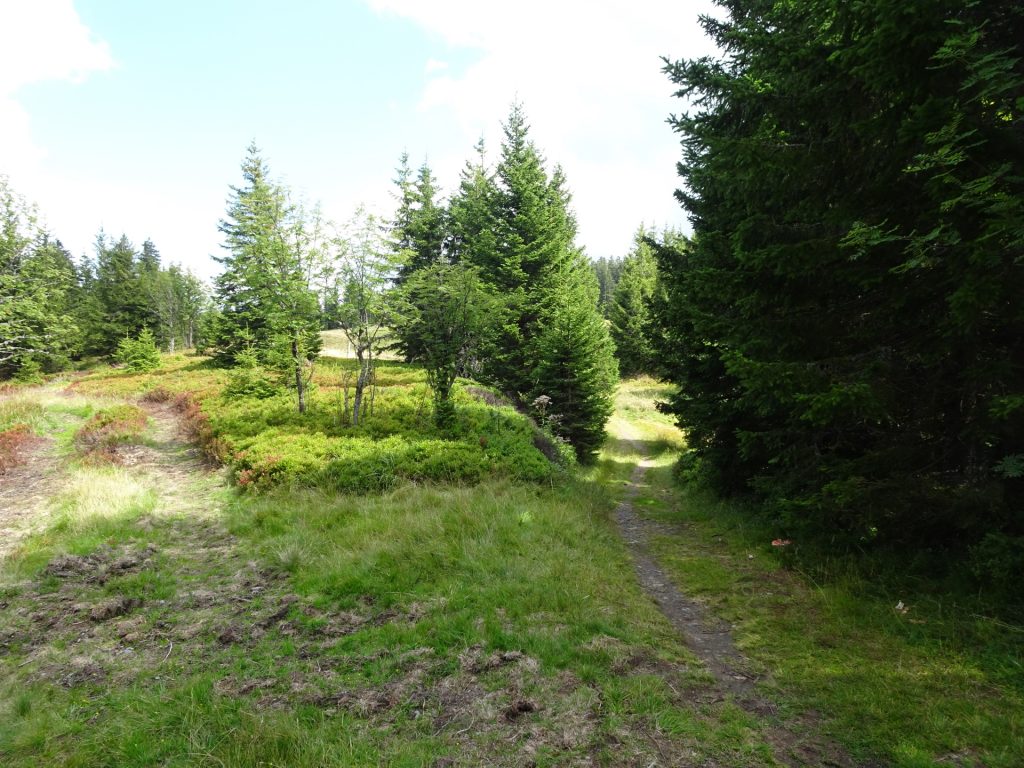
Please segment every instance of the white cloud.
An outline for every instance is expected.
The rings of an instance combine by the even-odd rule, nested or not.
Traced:
[[[484,134],[495,148],[497,124],[516,98],[524,103],[535,139],[550,160],[563,164],[574,194],[582,241],[592,255],[621,254],[629,247],[631,237],[641,220],[680,224],[684,218],[671,193],[678,184],[673,164],[679,155],[677,138],[665,124],[666,117],[682,105],[671,97],[672,87],[662,71],[661,55],[674,59],[703,55],[714,50],[697,22],[698,14],[713,11],[709,1],[671,3],[643,0],[628,3],[605,0],[523,0],[514,4],[485,3],[471,0],[368,0],[376,11],[409,19],[453,46],[479,50],[479,58],[461,71],[439,71],[429,80],[420,102],[422,111],[451,110],[468,143]]]
[[[91,72],[111,69],[114,61],[108,46],[94,37],[81,21],[70,0],[32,0],[0,3],[0,170],[16,177],[31,173],[45,155],[45,151],[33,142],[29,116],[16,98],[16,92],[25,85],[48,80],[65,80],[79,83]]]
[[[46,81],[80,82],[91,72],[107,70],[115,65],[108,46],[94,37],[81,21],[70,0],[33,0],[29,2],[0,2],[0,172],[9,175],[15,188],[28,198],[40,204],[42,212],[51,225],[58,218],[61,224],[72,222],[72,232],[81,228],[77,219],[95,198],[95,190],[48,172],[45,167],[46,151],[33,138],[30,116],[18,100],[18,91],[26,85]]]
[[[442,61],[429,57],[425,65],[425,72],[428,74],[448,69],[449,66],[447,62]]]
[[[97,40],[81,21],[70,0],[33,0],[29,2],[6,2],[0,5],[0,92],[9,94],[25,84],[46,80],[63,79],[79,82],[92,71],[109,69],[114,62],[107,44]]]

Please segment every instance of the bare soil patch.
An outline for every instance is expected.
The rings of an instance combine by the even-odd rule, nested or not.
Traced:
[[[762,678],[750,671],[750,665],[735,645],[730,627],[724,622],[712,616],[700,602],[685,595],[662,568],[650,550],[650,541],[654,536],[685,533],[639,516],[633,506],[649,466],[646,461],[641,461],[633,471],[624,497],[616,507],[615,516],[620,532],[630,551],[639,583],[713,677],[712,702],[731,698],[745,711],[761,719],[774,719],[778,711],[777,705],[754,687]],[[813,713],[806,713],[796,723],[771,723],[764,728],[765,735],[772,747],[777,761],[788,766],[835,766],[839,768],[852,768],[857,765],[842,748],[819,735],[819,718]]]
[[[19,441],[20,445],[0,473],[0,559],[4,558],[15,549],[20,541],[45,514],[49,501],[59,488],[62,474],[59,460],[53,453],[52,440],[30,435],[27,439]]]

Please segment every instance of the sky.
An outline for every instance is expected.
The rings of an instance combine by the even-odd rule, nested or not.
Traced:
[[[591,257],[626,255],[638,225],[685,226],[686,218],[673,197],[680,140],[665,120],[685,107],[661,69],[663,56],[673,60],[712,53],[698,21],[699,14],[713,11],[709,1],[520,0],[516,3],[457,0],[0,0],[0,170],[17,192],[37,204],[49,230],[75,254],[90,253],[98,230],[140,242],[152,238],[163,257],[211,278],[218,268],[209,255],[221,253],[217,222],[223,217],[230,186],[241,182],[240,164],[249,142],[256,141],[275,176],[307,203],[320,202],[327,217],[344,222],[361,202],[383,214],[391,214],[394,170],[404,150],[414,166],[427,161],[447,194],[457,185],[458,174],[481,136],[496,158],[502,122],[516,99],[524,105],[534,140],[549,162],[563,165],[579,226],[578,241]]]

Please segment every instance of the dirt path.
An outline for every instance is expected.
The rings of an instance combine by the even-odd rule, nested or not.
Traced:
[[[49,503],[60,487],[62,475],[60,461],[54,453],[52,439],[36,439],[21,457],[19,464],[0,475],[0,560],[6,558],[17,546],[20,541],[37,527],[46,514]]]
[[[745,671],[746,663],[734,644],[729,627],[709,616],[701,604],[685,596],[672,582],[650,551],[649,543],[652,536],[664,533],[663,525],[641,518],[634,509],[634,503],[651,463],[645,459],[637,464],[631,476],[625,496],[616,507],[615,516],[620,531],[629,548],[640,584],[684,639],[687,645],[709,670],[722,691],[733,695],[748,709],[761,712],[774,709],[770,703],[757,697],[754,688],[756,677]],[[641,444],[634,434],[624,438],[637,452],[642,454]]]
[[[646,461],[641,461],[634,470],[625,496],[616,508],[615,514],[620,531],[630,550],[640,584],[684,639],[687,645],[707,667],[722,690],[732,694],[742,701],[753,700],[755,677],[744,671],[744,659],[736,648],[729,629],[726,625],[708,616],[702,605],[684,595],[672,582],[650,552],[649,543],[652,536],[664,533],[663,527],[636,514],[633,505],[649,466]]]
[[[772,718],[778,714],[778,706],[754,687],[761,678],[749,672],[749,664],[734,643],[730,627],[709,614],[702,604],[688,597],[676,586],[651,552],[650,544],[653,537],[666,534],[683,535],[682,531],[639,516],[634,507],[648,470],[653,465],[649,459],[642,459],[633,470],[624,496],[615,508],[615,517],[620,532],[631,554],[638,580],[645,593],[654,601],[691,650],[715,678],[714,691],[721,698],[732,697],[741,708],[759,718]],[[792,722],[766,725],[763,731],[772,745],[777,762],[789,766],[833,766],[837,768],[856,768],[857,764],[836,744],[820,736],[817,715],[809,714]],[[621,438],[639,455],[643,455],[643,446],[635,429],[629,424],[628,433]],[[873,763],[860,768],[873,768],[879,764]]]

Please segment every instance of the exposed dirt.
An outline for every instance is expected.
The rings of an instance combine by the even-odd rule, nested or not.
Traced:
[[[49,501],[60,488],[62,474],[60,462],[54,454],[51,439],[35,438],[19,452],[18,463],[0,475],[0,561],[14,550],[22,538],[32,531],[45,515]]]
[[[347,610],[326,611],[293,592],[287,575],[252,561],[222,523],[224,479],[179,432],[177,411],[167,402],[145,402],[153,426],[144,444],[117,446],[118,462],[157,494],[156,509],[136,522],[138,536],[133,542],[53,558],[37,580],[0,596],[0,657],[11,657],[23,678],[93,692],[97,698],[113,687],[145,686],[156,680],[208,671],[215,677],[214,695],[243,700],[256,710],[291,710],[300,705],[317,707],[327,717],[344,714],[348,722],[395,734],[426,729],[450,747],[434,766],[529,766],[542,763],[572,766],[716,766],[692,737],[667,734],[653,718],[619,717],[601,689],[567,671],[555,673],[524,652],[473,645],[448,658],[428,647],[399,650],[384,647],[364,655],[348,651],[354,634],[388,626],[398,633],[444,605],[379,606],[369,595]],[[604,635],[592,642],[614,658],[614,672],[622,678],[659,678],[672,693],[673,704],[699,713],[732,698],[760,720],[776,721],[775,706],[760,694],[726,627],[674,587],[647,547],[651,536],[663,534],[666,528],[639,518],[632,506],[647,467],[638,466],[617,516],[641,582],[715,678],[712,688],[695,684],[691,670]],[[782,764],[851,766],[841,753],[814,737],[814,717],[787,728],[766,728],[764,734]],[[59,486],[60,465],[45,451],[25,466],[24,480],[9,497],[27,521],[39,514]],[[249,666],[239,660],[263,658]]]
[[[700,603],[685,596],[671,581],[649,550],[649,542],[652,536],[664,533],[664,526],[644,519],[635,512],[633,504],[648,468],[647,462],[641,462],[635,468],[624,498],[617,507],[615,513],[619,529],[631,552],[639,581],[645,592],[656,602],[663,613],[682,636],[689,647],[707,667],[722,690],[735,696],[741,701],[757,699],[754,688],[756,677],[746,670],[748,665],[736,648],[728,626],[710,616]]]
[[[624,497],[616,507],[615,516],[620,532],[630,551],[640,585],[654,601],[691,650],[706,667],[716,681],[711,696],[730,697],[747,712],[760,718],[776,716],[777,705],[759,692],[755,685],[761,679],[751,672],[749,663],[736,647],[728,624],[712,616],[700,602],[686,596],[675,584],[660,565],[650,550],[650,542],[653,537],[667,534],[686,535],[684,531],[641,517],[633,507],[651,463],[641,460],[633,471]],[[799,721],[766,727],[763,732],[773,748],[777,762],[790,766],[834,766],[838,768],[852,768],[857,765],[839,746],[818,735],[818,717],[808,712]],[[641,442],[627,439],[637,453],[643,454]]]

